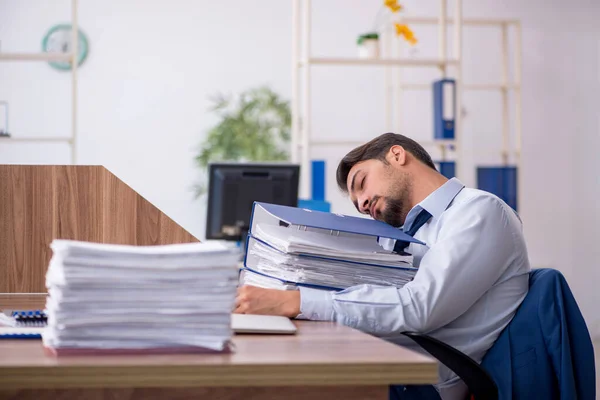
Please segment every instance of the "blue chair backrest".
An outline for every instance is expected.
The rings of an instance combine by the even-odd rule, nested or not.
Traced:
[[[596,400],[594,351],[588,329],[570,289],[564,277],[559,271],[551,269],[537,269],[530,273],[529,292],[510,323],[483,359],[482,365],[490,374],[499,387],[499,399],[573,399]]]

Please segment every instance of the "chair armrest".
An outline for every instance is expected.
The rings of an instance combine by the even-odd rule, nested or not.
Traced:
[[[498,389],[496,384],[488,373],[481,366],[468,356],[456,349],[428,335],[414,332],[403,332],[403,334],[414,341],[435,358],[459,376],[464,381],[475,400],[498,400]]]

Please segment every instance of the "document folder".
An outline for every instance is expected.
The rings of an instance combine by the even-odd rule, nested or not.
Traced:
[[[401,230],[383,222],[370,219],[325,212],[309,210],[300,208],[259,202],[254,202],[252,210],[250,229],[251,234],[259,223],[293,227],[299,229],[327,232],[337,236],[370,236],[387,238],[421,244],[425,244],[405,233]]]
[[[417,270],[412,265],[412,255],[405,253],[399,254],[385,249],[378,244],[379,237],[424,244],[399,229],[382,222],[363,218],[266,203],[254,202],[244,261],[244,272],[241,276],[243,282],[265,287],[278,288],[286,290],[301,286],[330,290],[340,290],[359,284],[391,285],[401,287],[413,278]]]
[[[433,83],[434,115],[434,135],[435,139],[454,139],[455,137],[454,130],[456,110],[456,105],[455,100],[456,94],[455,81],[451,79],[442,79]]]

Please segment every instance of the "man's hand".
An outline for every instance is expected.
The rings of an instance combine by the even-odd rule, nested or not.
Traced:
[[[236,300],[234,313],[245,314],[278,315],[292,318],[300,314],[300,292],[296,290],[288,291],[273,289],[267,289],[246,285],[239,288]]]

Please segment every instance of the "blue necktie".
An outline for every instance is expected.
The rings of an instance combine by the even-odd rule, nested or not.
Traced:
[[[404,232],[412,237],[425,223],[427,223],[432,216],[429,212],[423,209],[417,216],[413,222],[409,230]],[[400,254],[404,252],[404,248],[405,250],[411,242],[405,241],[397,240],[394,247],[394,251]]]

